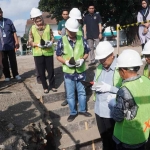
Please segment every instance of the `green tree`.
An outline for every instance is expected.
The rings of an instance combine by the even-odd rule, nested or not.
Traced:
[[[102,17],[103,24],[106,24],[106,26],[114,26],[116,29],[116,24],[124,25],[132,23],[137,22],[136,15],[137,17],[137,12],[138,12],[141,6],[140,2],[142,1],[138,0],[93,0],[93,1],[95,5],[96,11],[100,12],[100,14]],[[56,17],[57,21],[61,20],[61,15],[62,9],[66,8],[69,10],[74,7],[78,7],[81,11],[82,13],[86,11],[90,0],[46,0],[40,0],[39,4],[39,8],[43,11],[51,12],[50,13],[52,18]],[[137,38],[137,27],[132,27],[125,29],[127,34],[128,39],[128,43],[132,43],[135,39],[136,36]]]

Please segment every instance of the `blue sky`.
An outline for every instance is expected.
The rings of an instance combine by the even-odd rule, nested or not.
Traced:
[[[17,31],[17,35],[23,36],[23,35],[25,31],[25,27],[27,19],[31,18],[30,17],[30,12],[33,7],[38,7],[38,4],[40,0],[0,0],[0,7],[2,8],[3,12],[3,16],[4,18],[8,18],[12,20],[15,26]]]

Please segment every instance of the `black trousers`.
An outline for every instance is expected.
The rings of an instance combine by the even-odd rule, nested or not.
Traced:
[[[35,70],[37,79],[40,79],[39,70],[38,72],[36,61],[35,56],[34,58],[35,66]]]
[[[3,71],[5,78],[9,78],[11,77],[10,73],[9,64],[10,61],[10,65],[13,77],[16,78],[14,77],[18,75],[18,70],[16,56],[15,50],[10,50],[8,51],[3,51],[3,57],[2,61],[3,65]]]
[[[35,56],[34,58],[35,60],[37,69],[42,83],[43,89],[49,89],[47,88],[51,89],[49,88],[55,88],[55,84],[54,71],[54,67],[53,56]],[[48,73],[49,87],[46,81],[45,69]]]
[[[116,150],[116,145],[112,138],[113,134],[113,133],[115,122],[112,118],[103,118],[99,116],[96,114],[95,113],[98,128],[103,144],[103,150]]]

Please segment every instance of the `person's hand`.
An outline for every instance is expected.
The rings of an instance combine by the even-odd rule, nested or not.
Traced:
[[[18,49],[19,49],[19,43],[15,43],[15,48]]]
[[[147,34],[148,30],[146,27],[145,27],[143,31],[143,34]]]
[[[99,38],[101,41],[102,37],[102,33],[99,33]]]
[[[47,48],[52,47],[53,43],[52,41],[47,41],[46,40],[45,45]]]
[[[145,23],[144,26],[148,28],[149,27],[149,23]]]
[[[87,37],[88,36],[84,35],[84,39],[87,39]]]
[[[84,59],[80,59],[75,62],[78,64],[80,64],[75,67],[81,67],[84,62]]]
[[[65,60],[65,64],[69,67],[71,68],[74,67],[76,66],[74,65],[69,64],[69,60],[67,60],[66,62]]]
[[[108,84],[102,81],[102,84],[100,85],[99,86],[96,90],[98,92],[110,92],[111,88],[111,85]]]
[[[40,48],[45,48],[45,46],[40,45],[42,44],[38,44],[36,45]]]

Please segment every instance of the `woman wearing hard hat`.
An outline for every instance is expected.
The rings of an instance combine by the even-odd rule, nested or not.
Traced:
[[[29,40],[30,44],[33,48],[33,55],[35,59],[37,67],[37,69],[39,73],[42,84],[44,91],[44,93],[48,93],[50,89],[51,90],[54,92],[58,91],[55,88],[54,68],[53,57],[54,52],[53,43],[54,38],[49,25],[44,23],[44,21],[42,17],[42,13],[39,9],[35,8],[32,8],[30,15],[31,18],[34,22],[34,26],[33,24],[29,32]],[[47,70],[48,74],[49,85],[47,84],[46,79],[45,70]]]
[[[145,45],[143,50],[142,53],[144,55],[146,62],[146,66],[145,64],[143,75],[144,75],[149,78],[150,78],[150,41],[148,41]]]
[[[138,12],[137,19],[138,22],[142,22],[150,20],[150,14],[149,1],[147,0],[141,0],[142,9]],[[146,23],[139,25],[139,35],[142,47],[142,51],[144,47],[144,46],[147,41],[149,41],[150,37],[150,25],[149,23]]]
[[[150,116],[150,88],[149,90],[150,81],[147,77],[138,75],[137,73],[141,65],[143,64],[140,55],[134,50],[127,49],[122,52],[119,56],[117,60],[117,65],[119,72],[120,75],[123,79],[123,83],[121,87],[117,93],[116,99],[112,100],[109,104],[113,118],[116,122],[113,135],[113,140],[116,142],[117,146],[117,150],[145,150],[145,144],[147,141],[149,136]]]

